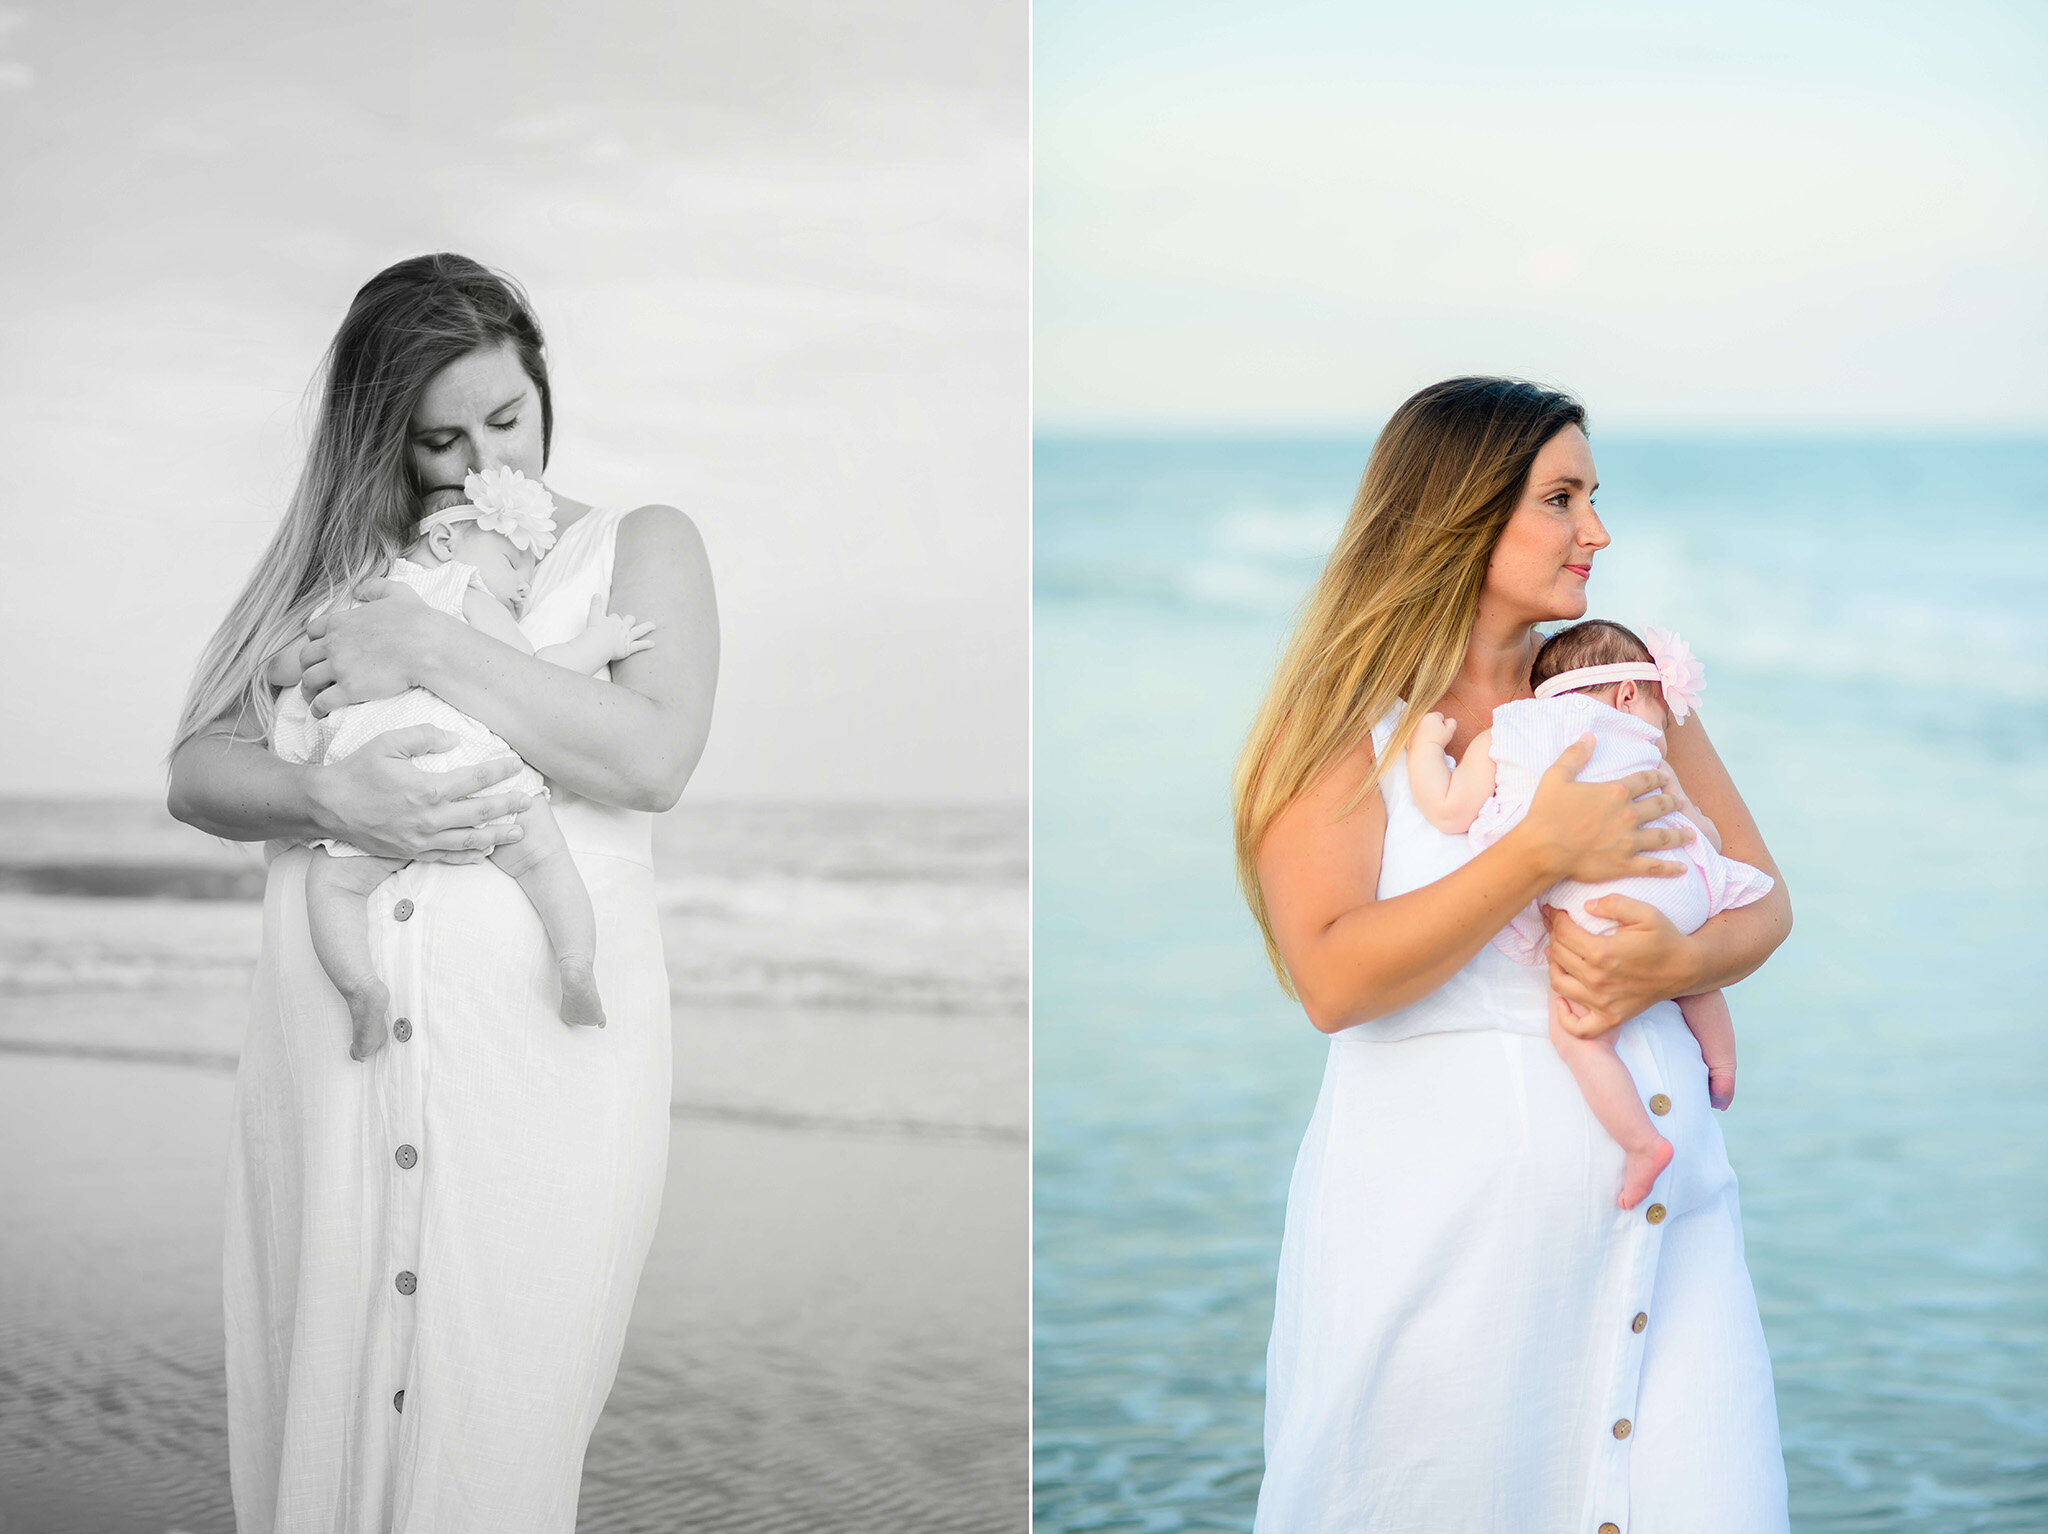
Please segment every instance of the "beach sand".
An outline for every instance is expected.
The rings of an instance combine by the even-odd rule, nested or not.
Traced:
[[[589,1449],[579,1527],[590,1530],[1018,1530],[1024,1525],[1027,1363],[1023,815],[1013,810],[711,806],[666,817],[657,832],[664,929],[676,992],[676,1118],[665,1206],[614,1392]],[[154,807],[0,807],[0,1164],[9,1213],[0,1240],[0,1534],[231,1531],[221,1374],[219,1262],[228,1109],[260,914],[246,899],[128,898],[50,893],[52,887],[159,888],[179,868],[187,888],[231,889],[247,855],[161,823]]]

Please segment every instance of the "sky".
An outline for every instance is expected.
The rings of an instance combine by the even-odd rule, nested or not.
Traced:
[[[1018,799],[1026,792],[1028,594],[1028,74],[1022,2],[771,0],[740,6],[593,4],[67,3],[0,8],[0,462],[7,587],[0,636],[10,652],[0,793],[152,794],[193,661],[274,527],[296,475],[315,364],[359,285],[389,262],[436,248],[470,253],[525,283],[549,337],[556,408],[552,486],[599,505],[679,504],[704,531],[718,588],[725,655],[714,727],[692,796],[796,800]]]
[[[1172,0],[1039,0],[1034,9],[1035,397],[1038,430],[1358,430],[1427,382],[1462,372],[1512,373],[1575,390],[1600,426],[1654,431],[2028,433],[2048,429],[2048,8],[2033,0],[1922,3],[1728,0],[1714,6],[1589,3]]]

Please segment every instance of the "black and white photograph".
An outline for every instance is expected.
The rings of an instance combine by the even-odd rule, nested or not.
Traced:
[[[490,6],[455,0],[334,7],[89,2],[0,8],[0,397],[9,669],[0,781],[0,1534],[566,1534],[581,1531],[1021,1531],[1028,1520],[1029,11],[1022,3]]]

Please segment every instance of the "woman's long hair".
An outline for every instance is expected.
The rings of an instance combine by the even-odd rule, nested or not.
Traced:
[[[1296,995],[1276,944],[1256,868],[1258,850],[1274,820],[1362,739],[1397,699],[1432,704],[1447,692],[1463,662],[1489,560],[1541,447],[1562,428],[1585,425],[1584,408],[1568,395],[1516,380],[1462,376],[1427,387],[1401,404],[1379,434],[1340,537],[1304,607],[1238,761],[1232,789],[1239,884],[1263,934],[1269,959],[1287,995]],[[1390,764],[1401,760],[1420,716],[1406,711],[1357,798],[1369,793]]]
[[[418,494],[407,449],[409,426],[423,392],[442,367],[474,351],[511,343],[540,396],[544,460],[552,439],[552,405],[543,336],[522,290],[511,280],[460,254],[417,256],[384,269],[358,291],[322,363],[322,384],[305,464],[279,528],[199,660],[177,725],[171,755],[200,735],[223,732],[249,741],[268,738],[275,695],[263,680],[263,667],[323,608],[378,571],[411,542]]]

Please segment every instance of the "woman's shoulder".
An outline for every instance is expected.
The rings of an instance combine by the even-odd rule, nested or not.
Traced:
[[[702,536],[693,519],[678,507],[664,503],[649,503],[618,513],[619,536],[622,541],[630,538],[637,544],[703,548]]]
[[[646,503],[627,509],[610,508],[555,495],[557,534],[563,537],[580,528],[585,532],[611,530],[619,545],[632,547],[636,553],[652,552],[664,548],[702,551],[703,538],[692,518],[678,507],[665,503]]]
[[[695,522],[684,512],[671,504],[649,503],[619,514],[614,542],[621,572],[629,570],[639,577],[701,597],[711,588],[711,574],[707,547]]]

